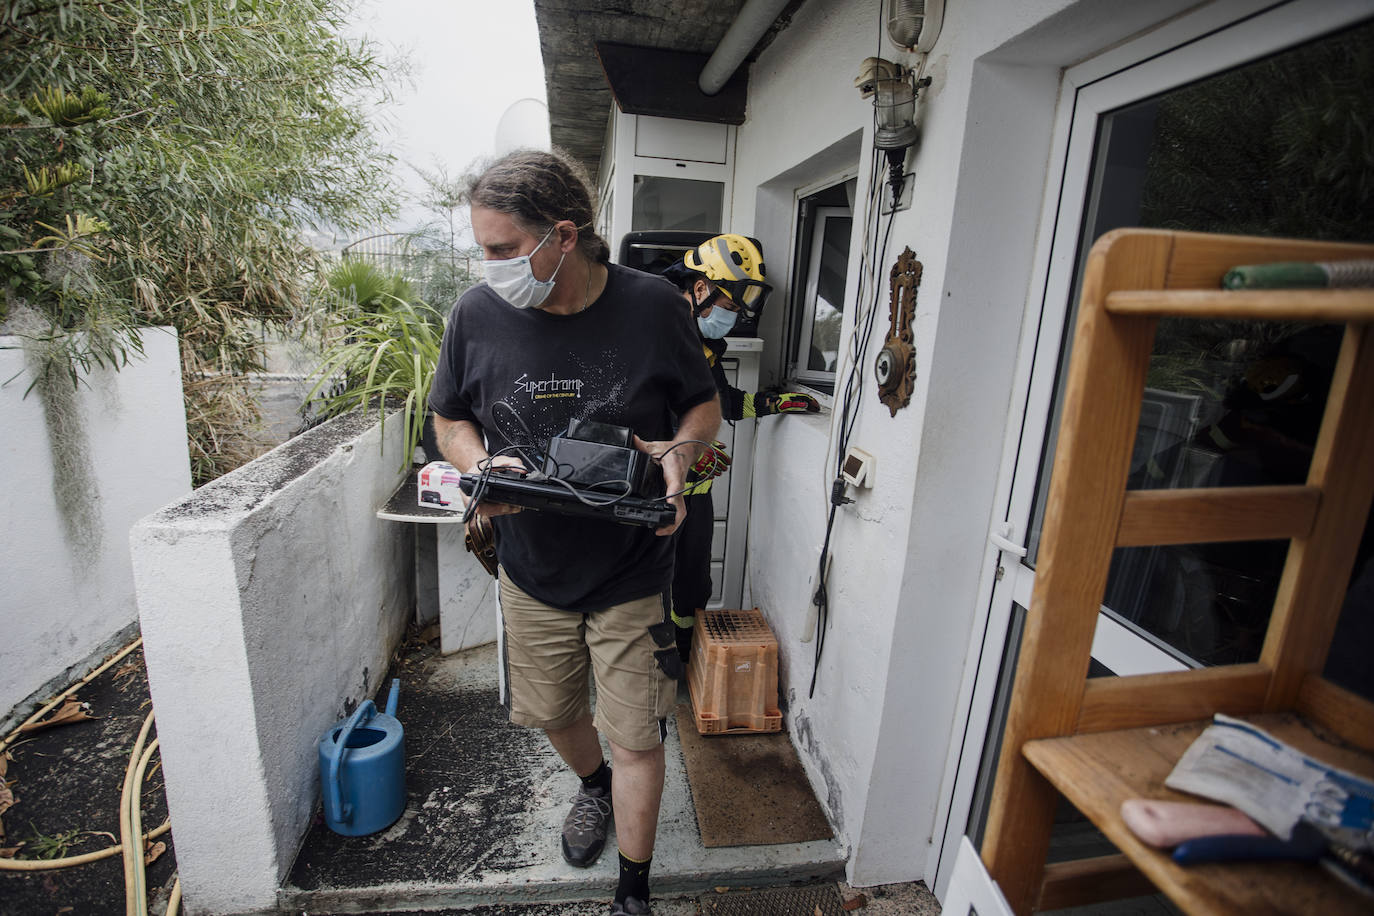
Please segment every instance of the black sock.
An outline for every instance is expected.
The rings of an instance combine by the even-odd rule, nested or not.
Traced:
[[[584,787],[590,789],[599,789],[606,794],[610,794],[612,781],[612,770],[603,759],[596,770],[588,776],[581,777],[581,781]]]
[[[640,863],[628,858],[621,852],[619,856],[619,879],[614,901],[624,903],[627,897],[632,896],[645,903],[649,900],[649,874],[652,856]]]

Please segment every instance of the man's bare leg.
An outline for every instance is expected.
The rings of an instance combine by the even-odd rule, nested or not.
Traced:
[[[657,823],[664,782],[665,766],[664,748],[661,744],[648,751],[632,751],[610,742],[615,776],[612,784],[613,802],[616,815],[616,833],[620,852],[630,859],[643,862],[651,857],[654,849]]]
[[[589,776],[597,769],[603,758],[600,742],[590,714],[586,714],[571,725],[560,729],[546,729],[546,734],[551,744],[560,756],[579,777]]]

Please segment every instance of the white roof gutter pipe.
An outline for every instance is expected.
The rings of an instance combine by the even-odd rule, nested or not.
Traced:
[[[732,24],[705,65],[699,77],[698,86],[705,95],[712,96],[719,92],[733,75],[739,66],[788,4],[789,0],[746,0]]]

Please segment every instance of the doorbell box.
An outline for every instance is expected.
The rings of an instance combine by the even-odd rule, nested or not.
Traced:
[[[461,475],[449,462],[436,461],[426,464],[417,473],[418,506],[430,508],[461,510],[465,505],[460,487]]]
[[[847,449],[841,472],[841,476],[847,483],[856,487],[873,487],[876,462],[874,456],[856,447],[851,446]]]

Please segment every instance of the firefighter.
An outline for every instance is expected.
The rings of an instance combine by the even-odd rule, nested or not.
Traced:
[[[761,312],[771,288],[765,281],[765,268],[760,250],[749,239],[737,234],[723,234],[706,241],[662,273],[677,286],[690,306],[702,338],[702,346],[719,392],[723,419],[731,422],[776,414],[819,411],[819,403],[809,395],[793,392],[746,392],[730,385],[720,362],[728,347],[726,338],[741,316],[755,320]],[[704,608],[712,592],[710,559],[714,520],[711,490],[713,480],[730,468],[731,459],[722,443],[717,441],[705,449],[687,477],[686,494],[687,516],[677,534],[672,600],[679,652],[685,664],[689,662],[696,611]]]

